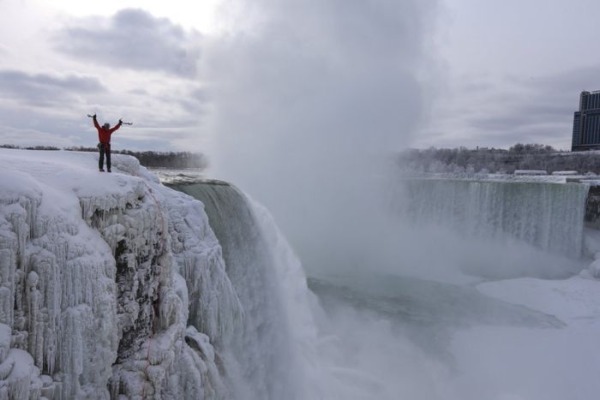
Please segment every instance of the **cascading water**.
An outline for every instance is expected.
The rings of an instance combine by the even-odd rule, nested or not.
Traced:
[[[410,181],[403,192],[404,200],[394,199],[394,204],[403,211],[401,225],[405,228],[407,219],[414,223],[408,230],[397,235],[390,234],[396,226],[388,226],[377,232],[381,253],[360,271],[338,271],[339,275],[328,275],[310,278],[313,291],[320,297],[321,307],[312,303],[316,299],[308,289],[302,267],[267,211],[229,184],[215,181],[174,186],[180,190],[202,201],[211,226],[222,247],[227,273],[243,310],[243,318],[230,339],[215,346],[223,362],[224,380],[236,399],[351,399],[355,400],[408,398],[449,399],[466,398],[461,387],[455,385],[455,355],[450,352],[454,336],[469,326],[510,326],[519,329],[557,329],[566,326],[556,317],[487,297],[471,286],[450,284],[438,275],[432,281],[405,276],[404,272],[425,268],[432,263],[431,255],[437,253],[441,267],[448,268],[456,256],[461,263],[479,252],[476,263],[496,271],[518,262],[528,266],[537,263],[546,271],[555,263],[562,268],[581,255],[584,205],[587,189],[585,185],[451,181]],[[441,231],[440,225],[447,226],[454,235],[426,236]],[[413,227],[428,224],[434,227],[423,234]],[[522,246],[507,246],[505,242],[519,242]]]
[[[282,293],[282,288],[289,287],[290,283],[282,282],[281,272],[276,264],[278,255],[274,252],[280,247],[268,241],[263,228],[264,218],[258,219],[249,200],[234,187],[224,182],[211,181],[182,185],[173,185],[174,188],[190,195],[203,202],[210,224],[222,247],[227,273],[242,306],[243,317],[237,331],[232,335],[231,343],[223,343],[221,351],[224,356],[226,378],[233,389],[235,398],[244,400],[283,399],[304,399],[302,385],[298,383],[302,376],[292,341],[287,304]]]
[[[467,237],[484,237],[499,241],[506,237],[513,238],[532,245],[544,251],[572,258],[581,257],[586,194],[588,190],[587,185],[572,183],[508,182],[459,180],[422,179],[404,181],[406,201],[403,212],[411,221],[423,224],[437,224],[452,228]]]
[[[392,207],[398,217],[403,242],[397,252],[399,258],[407,260],[405,264],[443,265],[446,270],[451,265],[468,274],[490,278],[505,278],[521,276],[533,276],[549,278],[566,277],[581,270],[586,252],[584,246],[584,225],[586,202],[589,186],[585,184],[551,182],[418,178],[402,180],[393,200]]]

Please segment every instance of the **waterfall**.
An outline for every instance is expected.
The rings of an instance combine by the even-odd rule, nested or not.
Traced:
[[[589,252],[584,235],[586,199],[589,188],[588,184],[531,181],[470,179],[416,178],[396,181],[397,185],[390,185],[391,208],[395,217],[390,222],[395,230],[388,240],[392,242],[397,266],[405,273],[414,273],[426,279],[441,279],[462,280],[457,271],[473,276],[495,279],[504,279],[525,276],[548,278],[564,278],[580,271]]]
[[[404,201],[401,207],[403,213],[407,219],[422,224],[435,224],[450,228],[467,237],[482,237],[496,240],[511,239],[521,241],[547,252],[571,258],[580,258],[582,250],[585,204],[588,189],[587,185],[571,183],[519,182],[422,179],[404,181]]]
[[[282,260],[281,251],[286,249],[287,244],[263,209],[259,208],[234,186],[223,182],[211,181],[200,183],[173,185],[177,189],[203,202],[211,226],[221,245],[227,273],[241,304],[243,316],[230,343],[222,343],[221,352],[224,356],[226,378],[237,399],[259,400],[268,399],[304,399],[305,390],[300,383],[303,373],[298,360],[297,343],[294,336],[298,334],[298,329],[290,327],[290,297],[299,292],[308,296],[305,280],[299,263],[293,255]]]

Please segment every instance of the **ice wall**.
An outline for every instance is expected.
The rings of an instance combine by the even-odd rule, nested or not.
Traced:
[[[113,174],[99,174],[94,168],[96,155],[59,152],[34,152],[1,150],[0,165],[0,399],[151,398],[176,399],[212,399],[231,398],[223,379],[227,373],[213,344],[226,339],[240,318],[240,302],[226,273],[220,245],[209,225],[201,203],[163,186],[131,157],[114,156]]]
[[[83,222],[80,205],[75,197],[68,199],[60,198],[60,204],[53,204],[53,193],[32,177],[25,175],[19,178],[28,185],[28,190],[19,192],[4,188],[0,193],[0,272],[2,280],[0,291],[0,323],[7,335],[2,336],[4,350],[0,356],[1,379],[4,384],[0,386],[1,398],[29,399],[44,396],[51,398],[70,398],[90,396],[100,387],[107,398],[106,384],[112,373],[111,366],[116,355],[118,341],[115,287],[115,270],[109,246],[98,238],[99,234]],[[101,203],[103,199],[85,199],[88,205]]]
[[[436,224],[451,228],[464,237],[483,237],[500,241],[506,238],[519,240],[551,253],[576,258],[581,256],[585,206],[588,189],[587,185],[572,183],[517,182],[505,182],[443,179],[414,179],[403,181],[401,199],[396,205],[405,219],[421,224]]]

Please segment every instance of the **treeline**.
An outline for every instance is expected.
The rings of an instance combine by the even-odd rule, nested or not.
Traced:
[[[35,150],[60,150],[60,148],[52,146],[36,146],[22,147],[13,145],[3,144],[5,145],[0,145],[0,148],[14,149]]]
[[[112,154],[124,154],[132,156],[138,159],[141,165],[151,168],[170,168],[179,169],[190,168],[205,169],[208,165],[208,159],[202,153],[182,152],[167,152],[145,151],[141,152],[126,150],[113,150]],[[36,150],[60,150],[60,148],[51,146],[42,146],[22,147],[11,145],[0,145],[0,148]],[[96,152],[99,150],[95,147],[69,147],[62,150],[71,151]]]
[[[139,160],[141,165],[152,168],[172,168],[176,169],[189,168],[205,169],[208,165],[208,160],[202,153],[182,152],[156,152],[152,151],[138,152],[124,150],[118,152],[121,154],[125,154],[133,156]]]
[[[576,171],[582,174],[600,174],[600,152],[595,151],[575,152],[556,150],[550,146],[539,144],[523,144],[519,143],[507,149],[483,148],[470,149],[463,147],[450,149],[444,148],[412,149],[402,152],[398,157],[398,163],[404,170],[412,172],[435,173],[503,173],[512,174],[516,170],[543,170],[552,173],[558,171]]]

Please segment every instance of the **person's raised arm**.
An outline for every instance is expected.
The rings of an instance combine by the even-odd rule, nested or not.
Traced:
[[[121,119],[120,118],[118,122],[117,125],[108,131],[112,134],[115,131],[119,129],[122,125],[123,123]]]
[[[92,117],[94,125],[96,129],[100,129],[100,127],[97,121],[96,115],[95,113]]]

